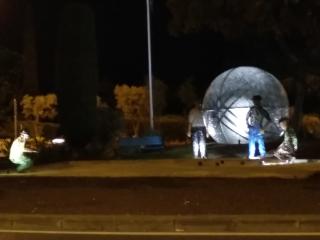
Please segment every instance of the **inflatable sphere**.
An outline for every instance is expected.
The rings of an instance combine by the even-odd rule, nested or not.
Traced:
[[[204,118],[207,130],[210,136],[218,143],[233,144],[248,143],[248,128],[246,122],[246,115],[253,103],[251,99],[255,95],[260,95],[262,98],[261,105],[269,112],[272,122],[266,125],[267,121],[262,122],[265,127],[265,138],[266,142],[273,141],[279,139],[281,131],[279,127],[278,120],[282,117],[288,116],[288,98],[286,92],[280,82],[271,74],[261,69],[254,67],[238,67],[226,71],[215,78],[207,90],[203,101],[202,106],[204,113]]]

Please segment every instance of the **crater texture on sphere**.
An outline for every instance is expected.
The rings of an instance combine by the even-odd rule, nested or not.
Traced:
[[[281,132],[277,122],[280,118],[288,115],[288,98],[286,92],[280,82],[271,74],[261,69],[254,67],[238,67],[226,71],[215,78],[207,90],[203,102],[203,106],[205,122],[207,130],[210,135],[216,142],[220,143],[235,144],[248,142],[248,130],[246,122],[246,115],[253,103],[251,99],[255,95],[260,95],[262,98],[261,105],[269,112],[272,122],[265,130],[265,139],[268,142],[278,139]],[[265,120],[264,124],[268,121]]]

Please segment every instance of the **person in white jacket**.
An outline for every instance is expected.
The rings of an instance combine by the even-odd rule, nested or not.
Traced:
[[[19,166],[16,167],[17,172],[22,172],[30,168],[33,164],[33,163],[32,159],[24,154],[26,152],[36,152],[33,150],[25,148],[25,146],[26,142],[29,137],[28,133],[27,132],[23,130],[20,134],[13,142],[10,148],[10,152],[9,157],[10,161]]]
[[[196,102],[194,105],[194,107],[190,110],[188,118],[188,129],[187,136],[192,138],[193,154],[194,158],[199,160],[198,161],[198,165],[202,165],[202,161],[201,160],[206,158],[206,135],[207,135],[202,112],[200,103]]]

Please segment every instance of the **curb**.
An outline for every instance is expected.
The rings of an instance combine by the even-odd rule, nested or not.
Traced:
[[[148,215],[56,215],[52,214],[48,215],[38,214],[2,214],[0,218],[0,232],[9,231],[28,231],[32,230],[43,231],[68,232],[72,231],[89,232],[112,232],[116,233],[127,232],[132,232],[136,233],[140,232],[147,233],[157,232],[182,233],[199,233],[203,232],[236,233],[256,233],[265,232],[276,233],[280,232],[285,233],[316,233],[320,235],[320,216],[316,215],[193,215],[176,216],[174,215],[156,216]]]

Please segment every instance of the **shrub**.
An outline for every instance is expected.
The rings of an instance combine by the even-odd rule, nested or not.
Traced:
[[[127,122],[131,125],[134,136],[138,136],[142,126],[143,125],[148,113],[148,92],[146,86],[136,86],[120,85],[116,85],[114,92],[117,103],[117,108],[121,110]]]
[[[317,114],[306,114],[308,115],[304,115],[302,123],[303,124],[303,128],[304,136],[314,138],[320,139],[320,116]]]
[[[186,139],[187,121],[183,116],[177,115],[163,115],[165,116],[157,117],[155,119],[155,132],[159,133],[164,139],[166,141],[185,141]],[[150,132],[150,124],[148,119],[144,119],[140,124],[140,126],[138,134],[139,136],[149,134]],[[125,120],[125,129],[127,134],[125,135],[130,136],[134,136],[135,133],[132,130],[132,124],[130,120],[126,119]]]
[[[163,137],[166,143],[170,142],[175,141],[181,142],[186,141],[187,120],[182,116],[176,115],[166,115],[160,117],[156,119],[155,124],[156,128],[160,133]]]
[[[6,138],[4,139],[0,139],[0,154],[1,158],[3,156],[8,156],[9,154],[10,145],[12,140],[10,138]]]
[[[39,95],[34,97],[29,95],[25,95],[22,99],[20,103],[23,109],[22,110],[22,115],[23,113],[25,119],[33,120],[33,125],[32,127],[34,136],[38,137],[42,135],[42,129],[40,130],[41,127],[39,126],[40,120],[50,120],[54,119],[57,115],[56,106],[57,108],[57,98],[55,94],[48,94],[43,96]]]

